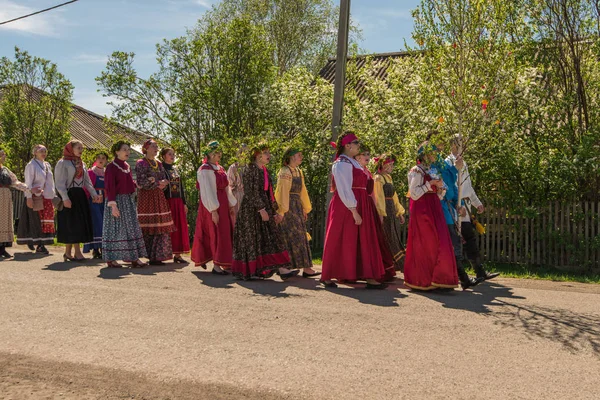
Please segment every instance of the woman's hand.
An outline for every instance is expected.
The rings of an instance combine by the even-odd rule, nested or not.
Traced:
[[[443,185],[443,181],[441,180],[431,180],[429,182],[431,186],[435,186],[439,188],[441,188]]]
[[[162,189],[166,188],[169,183],[169,181],[167,180],[161,180],[158,185],[160,189]]]
[[[219,215],[217,210],[211,212],[211,217],[214,224],[217,225],[219,224]]]
[[[229,210],[229,214],[233,225],[235,225],[236,219],[235,207],[230,207]]]
[[[269,221],[270,218],[268,214],[265,209],[263,209],[259,211],[259,212],[263,221],[265,222]]]
[[[116,204],[112,204],[114,205],[111,205],[111,210],[112,216],[116,218],[120,218],[120,212]]]
[[[184,210],[185,214],[188,214],[189,209],[188,209],[187,205],[184,205]]]
[[[380,215],[379,218],[382,225],[384,221],[384,217]]]
[[[63,203],[63,207],[66,208],[70,209],[72,208],[72,204],[71,200],[64,200]]]
[[[362,223],[362,218],[356,209],[352,209],[351,211],[356,225],[361,225]]]
[[[399,215],[399,217],[398,217],[400,221],[401,224],[404,224],[406,221],[404,215]]]
[[[33,209],[33,199],[31,198],[27,198],[27,199],[26,203],[28,208]]]
[[[274,220],[276,224],[280,224],[283,220],[283,216],[282,216],[279,214],[275,214],[274,219]]]
[[[44,193],[43,192],[43,190],[41,188],[37,187],[31,189],[31,193],[36,195]]]

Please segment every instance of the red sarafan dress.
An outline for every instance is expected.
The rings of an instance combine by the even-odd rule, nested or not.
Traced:
[[[226,171],[221,166],[205,163],[198,169],[198,180],[200,191],[200,200],[191,258],[197,267],[210,262],[221,267],[230,267],[232,263],[233,222],[229,212],[229,207],[235,206],[237,202],[230,189]],[[219,215],[219,222],[216,226],[212,220],[211,212],[217,210]]]
[[[349,281],[368,279],[383,281],[385,277],[385,268],[377,229],[376,212],[374,203],[367,190],[368,182],[368,176],[360,165],[353,159],[342,155],[334,163],[332,168],[334,193],[329,208],[324,248],[321,279],[327,281],[333,279]],[[350,208],[355,207],[362,218],[362,225],[356,225]]]
[[[394,264],[393,256],[386,238],[384,234],[383,226],[379,217],[376,206],[376,201],[374,197],[374,179],[370,171],[365,166],[364,170],[368,177],[367,184],[367,193],[373,202],[373,207],[371,207],[373,211],[373,216],[375,223],[377,238],[380,248],[382,259],[385,269],[385,281],[390,281],[394,279],[396,275],[396,272]]]
[[[411,195],[407,245],[404,274],[404,284],[409,288],[421,290],[431,290],[437,288],[453,288],[458,286],[457,268],[451,239],[438,195],[438,188],[428,182],[433,180],[421,166],[416,166],[408,173],[409,189]]]

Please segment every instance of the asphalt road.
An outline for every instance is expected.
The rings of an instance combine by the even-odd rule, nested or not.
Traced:
[[[366,291],[359,284],[326,291],[313,279],[274,280],[245,282],[214,275],[192,266],[179,267],[171,265],[140,270],[112,270],[90,260],[84,265],[62,262],[59,252],[43,259],[15,247],[16,259],[0,262],[0,399],[453,399],[600,399],[600,285],[499,279],[476,287],[474,291],[424,294],[407,290],[400,282],[384,291]]]

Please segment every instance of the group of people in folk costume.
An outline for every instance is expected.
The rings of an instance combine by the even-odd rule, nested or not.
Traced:
[[[191,257],[196,266],[206,269],[209,262],[213,263],[212,274],[233,275],[241,279],[269,278],[275,274],[286,280],[299,274],[306,278],[322,275],[320,282],[327,288],[363,280],[367,289],[382,289],[395,278],[397,270],[403,270],[405,285],[414,289],[455,288],[459,282],[464,290],[496,275],[485,272],[479,255],[476,236],[467,211],[473,204],[481,213],[483,206],[473,190],[467,168],[453,140],[452,154],[445,160],[439,156],[439,148],[427,141],[419,147],[416,166],[409,171],[410,216],[406,252],[401,237],[405,210],[401,205],[391,177],[395,161],[394,155],[385,154],[375,159],[377,170],[373,176],[367,167],[371,159],[370,151],[353,132],[340,135],[336,145],[336,159],[332,167],[332,197],[327,218],[322,272],[314,271],[306,221],[312,208],[302,170],[303,155],[298,149],[290,148],[285,152],[275,188],[267,168],[272,158],[267,145],[239,151],[250,155],[247,165],[236,162],[227,171],[220,165],[222,153],[218,141],[210,142],[203,153],[204,160],[196,175],[200,198]],[[33,158],[26,166],[24,184],[3,165],[7,154],[0,149],[0,205],[5,211],[0,219],[0,256],[10,258],[6,250],[14,240],[11,188],[24,191],[27,199],[19,220],[16,240],[37,253],[48,254],[47,245],[53,243],[55,233],[54,213],[57,209],[57,240],[65,245],[65,262],[85,260],[79,244],[84,243],[83,252],[93,252],[93,258],[102,259],[112,268],[122,268],[120,260],[137,269],[149,265],[141,260],[146,257],[151,265],[162,265],[171,258],[174,263],[186,263],[182,255],[190,252],[185,191],[181,176],[175,165],[175,151],[170,148],[159,149],[158,144],[150,138],[142,147],[143,157],[135,165],[136,181],[129,164],[130,144],[120,140],[111,148],[112,156],[101,151],[88,171],[82,160],[83,144],[76,140],[68,142],[54,170],[46,161],[47,149],[39,144],[33,150]],[[457,183],[458,169],[464,170],[463,197],[467,202],[457,210],[458,196]],[[474,262],[477,278],[469,278],[463,267],[463,240],[467,257]],[[456,226],[459,213],[465,217],[460,232]],[[137,191],[137,205],[133,196]]]

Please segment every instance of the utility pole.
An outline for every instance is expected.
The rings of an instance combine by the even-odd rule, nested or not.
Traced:
[[[340,0],[340,12],[338,32],[337,54],[336,61],[336,69],[334,87],[334,98],[332,122],[332,132],[331,141],[336,142],[340,133],[342,123],[343,115],[344,98],[346,78],[346,70],[348,47],[349,38],[350,6],[351,0]],[[328,184],[326,198],[326,222],[328,219],[329,207],[332,197],[331,189],[332,183],[332,178],[330,174]],[[325,237],[326,224],[324,224],[323,231],[323,240]]]
[[[332,122],[332,141],[335,142],[339,135],[342,122],[343,114],[344,97],[346,77],[346,69],[349,35],[350,11],[350,6],[351,0],[340,0],[340,12],[337,51],[334,93],[333,115]]]

